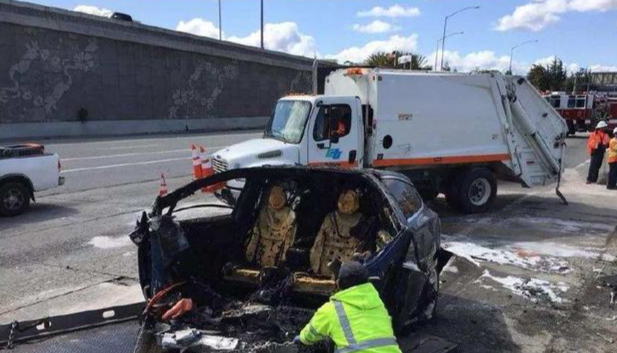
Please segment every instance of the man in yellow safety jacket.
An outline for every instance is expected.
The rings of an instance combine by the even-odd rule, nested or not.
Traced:
[[[610,141],[608,151],[609,177],[608,175],[607,189],[612,190],[617,190],[617,127],[613,131],[613,137]]]
[[[336,353],[368,352],[377,353],[401,353],[394,335],[390,316],[376,289],[368,280],[368,272],[360,263],[353,261],[342,263],[338,276],[337,284],[340,291],[333,295],[328,302],[319,308],[310,321],[303,329],[294,342],[307,345],[311,345],[327,338],[332,339],[336,346]]]

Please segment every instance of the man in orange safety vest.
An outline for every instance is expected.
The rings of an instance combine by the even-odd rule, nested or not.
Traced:
[[[607,189],[612,190],[617,190],[617,127],[613,131],[613,137],[610,141],[608,151],[609,177],[608,175]]]
[[[587,180],[587,184],[596,183],[598,179],[600,167],[601,168],[605,152],[609,144],[610,137],[605,131],[608,126],[606,122],[600,121],[597,125],[595,131],[590,134],[587,145],[587,150],[591,157]]]

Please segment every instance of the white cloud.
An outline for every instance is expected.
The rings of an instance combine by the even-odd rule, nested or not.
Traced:
[[[106,9],[88,5],[77,5],[73,10],[73,11],[80,12],[92,15],[107,17],[111,16],[113,13],[113,11]]]
[[[209,37],[217,39],[219,38],[219,28],[212,22],[199,18],[195,18],[186,22],[182,21],[179,22],[176,28],[177,31],[193,34],[195,35]]]
[[[570,0],[570,8],[575,11],[583,12],[588,11],[598,11],[603,12],[615,9],[617,9],[617,0]]]
[[[385,33],[392,32],[400,30],[400,27],[391,24],[380,20],[376,20],[366,25],[354,24],[352,28],[356,31],[362,33],[368,33],[372,34]]]
[[[386,8],[379,6],[373,7],[372,9],[365,11],[361,11],[357,13],[357,16],[362,17],[388,17],[392,18],[399,17],[415,17],[421,14],[419,8],[415,7],[404,7],[398,4],[396,4],[388,8]]]
[[[271,23],[265,24],[264,33],[264,45],[266,49],[285,52],[291,54],[312,57],[317,55],[316,45],[313,37],[300,32],[296,23],[292,22],[283,22],[281,23]],[[235,42],[241,44],[260,47],[260,29],[244,37],[233,36],[228,38],[229,41]]]
[[[569,12],[586,12],[590,11],[603,12],[617,9],[617,0],[533,0],[531,3],[516,7],[512,14],[501,17],[494,28],[500,31],[506,31],[516,29],[522,29],[534,31],[539,31],[551,24],[557,22],[562,18],[559,15]]]
[[[379,52],[391,52],[397,50],[401,51],[414,52],[417,48],[418,34],[413,34],[407,37],[395,35],[386,40],[372,41],[367,43],[361,47],[349,47],[336,54],[328,55],[325,57],[328,59],[335,59],[341,64],[349,61],[353,63],[360,63],[364,62],[366,58],[372,54]]]
[[[510,57],[507,55],[498,56],[495,52],[488,50],[470,53],[463,55],[456,51],[447,51],[446,49],[444,57],[444,65],[447,64],[451,69],[455,69],[460,72],[469,72],[475,70],[496,70],[504,72],[504,71],[508,70]],[[529,66],[518,62],[513,62],[513,69],[514,73],[525,72],[528,67]],[[427,58],[429,64],[434,65],[435,53],[434,53]]]
[[[463,55],[456,51],[445,51],[444,63],[447,63],[450,68],[455,69],[460,72],[470,72],[476,70],[497,70],[503,72],[507,71],[509,67],[509,55],[500,55],[488,50],[475,52]],[[537,59],[532,63],[517,61],[513,61],[512,66],[513,73],[519,75],[526,75],[533,64],[538,65],[546,66],[552,63],[556,57],[553,55]],[[598,65],[590,65],[585,68],[593,72],[606,71],[617,71],[617,66]],[[562,62],[568,73],[573,73],[577,72],[582,68],[580,64],[574,63]],[[434,66],[435,56],[435,52],[427,57],[427,63]]]

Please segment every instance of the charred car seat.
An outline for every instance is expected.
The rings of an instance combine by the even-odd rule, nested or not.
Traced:
[[[352,235],[352,229],[358,225],[362,218],[362,214],[359,210],[360,204],[357,192],[353,190],[345,190],[339,196],[336,210],[328,214],[324,220],[313,245],[310,252],[310,262],[313,273],[318,276],[324,276],[333,277],[333,274],[328,267],[329,263],[337,258],[342,262],[352,260],[354,254],[358,252],[363,252],[365,248],[365,242],[361,239]]]
[[[276,267],[285,260],[286,252],[294,242],[296,231],[296,224],[295,213],[288,204],[285,192],[281,186],[276,185],[270,188],[267,205],[260,210],[256,222],[249,234],[250,237],[245,250],[245,258],[248,263],[254,265],[249,267],[233,266],[227,269],[226,278],[243,282],[258,284],[259,280],[260,269],[268,267]]]

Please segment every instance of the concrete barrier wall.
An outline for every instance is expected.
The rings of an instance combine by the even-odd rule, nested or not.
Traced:
[[[310,92],[312,59],[258,49],[139,24],[114,20],[14,1],[1,1],[0,6],[0,138],[15,138],[31,136],[97,135],[194,130],[217,130],[262,127],[276,99],[289,92]]]

